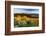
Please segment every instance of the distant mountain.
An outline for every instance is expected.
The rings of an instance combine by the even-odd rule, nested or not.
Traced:
[[[25,16],[34,18],[38,18],[39,16],[39,14],[31,14],[19,13],[15,13],[14,16],[20,15],[21,16]]]

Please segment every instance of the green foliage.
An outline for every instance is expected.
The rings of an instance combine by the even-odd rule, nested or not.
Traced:
[[[28,23],[24,24],[22,23],[18,24],[18,23],[13,25],[16,27],[34,27],[39,25],[35,25],[34,23]]]

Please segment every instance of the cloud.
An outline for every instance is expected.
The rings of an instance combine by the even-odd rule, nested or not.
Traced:
[[[38,14],[39,13],[39,9],[32,9],[26,8],[28,9],[22,8],[14,8],[14,13],[25,13],[29,14],[34,13]]]

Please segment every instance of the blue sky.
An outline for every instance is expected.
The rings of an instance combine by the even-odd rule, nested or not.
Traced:
[[[14,13],[24,13],[29,14],[34,13],[35,14],[39,14],[39,9],[35,9],[23,8],[14,8]]]

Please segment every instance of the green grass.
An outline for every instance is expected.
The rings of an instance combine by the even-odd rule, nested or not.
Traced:
[[[30,24],[14,24],[14,27],[35,27],[36,25],[32,23]],[[37,24],[37,26],[38,26],[38,25]]]

